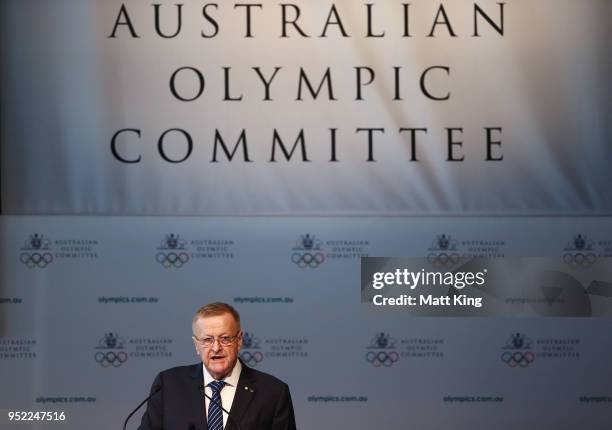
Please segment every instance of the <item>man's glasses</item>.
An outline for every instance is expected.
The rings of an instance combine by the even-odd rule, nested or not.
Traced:
[[[228,346],[232,344],[239,336],[240,331],[236,335],[230,336],[225,335],[216,337],[208,336],[203,338],[199,338],[193,335],[193,337],[198,343],[200,345],[204,347],[210,347],[214,344],[217,339],[222,346]]]

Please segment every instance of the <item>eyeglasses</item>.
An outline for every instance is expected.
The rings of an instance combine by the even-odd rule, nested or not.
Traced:
[[[229,336],[225,335],[216,337],[209,336],[201,339],[194,336],[193,337],[201,346],[206,347],[211,347],[217,339],[222,346],[228,346],[232,344],[239,336],[240,332],[235,334],[237,335]]]

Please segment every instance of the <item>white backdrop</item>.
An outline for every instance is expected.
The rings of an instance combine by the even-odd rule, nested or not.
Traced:
[[[197,362],[190,338],[190,317],[202,303],[219,300],[233,304],[242,314],[243,328],[252,338],[242,357],[258,368],[272,373],[290,383],[299,429],[330,428],[356,428],[467,429],[493,427],[505,430],[528,426],[540,429],[576,428],[607,429],[612,418],[609,319],[573,316],[514,318],[420,318],[394,312],[374,314],[362,310],[360,299],[360,256],[403,255],[412,256],[442,253],[437,240],[444,234],[456,253],[502,258],[519,255],[556,256],[573,270],[581,255],[594,254],[593,265],[608,264],[603,258],[612,255],[612,227],[609,219],[587,218],[402,219],[266,218],[6,217],[2,219],[0,376],[6,389],[0,391],[2,409],[66,411],[68,418],[61,428],[104,430],[118,428],[124,417],[147,393],[155,373],[165,368]],[[302,268],[292,262],[294,253],[321,252],[325,258],[319,266]],[[180,267],[165,267],[158,262],[159,254],[187,254],[188,260]],[[29,268],[23,254],[51,254],[54,258],[47,266]],[[612,307],[610,294],[597,297],[598,303]],[[314,247],[305,251],[302,239],[308,233]],[[34,234],[41,247],[31,246]],[[170,234],[177,246],[168,246]],[[48,428],[48,423],[28,428]]]
[[[474,14],[474,1],[410,1],[407,38],[401,0],[371,1],[371,32],[385,37],[368,37],[368,9],[363,3],[296,0],[303,37],[289,24],[282,38],[282,6],[270,1],[252,10],[252,38],[247,35],[245,10],[225,1],[202,12],[208,2],[183,2],[179,32],[177,2],[159,1],[159,26],[166,39],[156,33],[154,5],[139,1],[62,0],[58,1],[10,0],[2,3],[2,187],[3,211],[12,214],[208,215],[213,214],[507,214],[610,213],[612,206],[608,160],[612,159],[610,141],[612,61],[609,0],[525,0],[476,2],[483,14]],[[240,145],[230,163],[217,142],[217,162],[213,162],[217,130],[230,152],[244,129],[249,163]],[[316,89],[329,68],[334,101],[325,84],[314,100],[303,81],[299,101],[300,69]],[[289,152],[302,130],[304,139],[287,162],[274,135],[275,131]],[[161,140],[165,156],[179,164],[163,160],[157,143],[166,130],[181,129],[193,141],[190,154],[186,135],[172,130]],[[323,33],[332,5],[348,37],[333,23]],[[370,67],[375,77],[362,68],[361,99],[357,92],[356,67]],[[268,100],[256,66],[268,82],[277,67]],[[114,134],[123,129],[137,130],[118,134],[115,151],[127,164],[114,157],[110,146]],[[358,128],[381,128],[373,133],[370,163],[367,132]],[[422,73],[435,66],[425,77],[425,90],[441,102],[426,96],[420,86]],[[412,151],[410,133],[399,128],[420,128]],[[452,157],[463,161],[449,161],[449,128],[463,128],[452,132]],[[503,161],[484,161],[487,157],[487,127],[490,131],[491,157]],[[178,69],[175,85],[180,100],[170,91],[171,78]],[[336,129],[334,156],[330,129]],[[286,7],[288,21],[298,12]],[[224,68],[231,68],[227,84],[224,78]],[[204,80],[201,96],[197,72]],[[400,85],[394,84],[396,66]]]
[[[556,257],[574,272],[608,265],[612,252],[611,134],[612,110],[611,0],[476,1],[443,1],[372,0],[370,8],[362,3],[295,0],[292,7],[268,2],[252,7],[252,37],[247,37],[245,10],[231,3],[183,2],[177,37],[169,37],[178,27],[176,2],[160,1],[157,32],[154,5],[134,0],[4,0],[0,5],[0,151],[1,197],[0,240],[0,426],[10,410],[66,411],[67,419],[56,428],[104,430],[119,427],[124,417],[146,394],[157,371],[197,360],[189,337],[191,316],[201,304],[222,299],[239,308],[249,338],[241,357],[251,365],[279,376],[291,385],[299,428],[352,428],[471,429],[475,428],[608,429],[612,418],[609,318],[527,308],[523,318],[419,318],[395,312],[380,315],[364,311],[360,302],[360,258],[458,254],[503,259],[508,256]],[[607,311],[612,299],[607,287],[591,289],[585,284],[585,301]],[[283,12],[296,18],[306,37],[290,24],[283,38]],[[244,130],[244,139],[232,157],[222,151],[220,138],[231,151]],[[308,92],[305,75],[316,89],[329,69],[317,98]],[[415,144],[401,128],[417,128]],[[569,290],[553,284],[562,299]],[[47,422],[21,428],[48,428]]]

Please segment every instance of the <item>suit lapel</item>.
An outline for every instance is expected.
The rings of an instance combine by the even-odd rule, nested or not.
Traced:
[[[200,430],[207,430],[206,415],[204,410],[205,406],[204,397],[202,393],[204,380],[203,377],[202,364],[200,363],[193,366],[194,368],[191,374],[193,385],[193,396],[189,396],[191,404],[189,406],[193,412],[196,421],[195,425],[195,429]]]
[[[256,383],[250,368],[248,367],[241,361],[242,365],[242,369],[235,395],[230,412],[232,419],[228,424],[228,430],[238,430],[235,424],[232,420],[240,423],[243,415],[247,410],[251,402],[257,393],[256,387]]]

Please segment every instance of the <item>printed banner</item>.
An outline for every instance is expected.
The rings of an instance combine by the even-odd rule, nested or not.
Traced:
[[[0,382],[0,426],[8,421],[10,412],[50,412],[51,423],[46,414],[15,428],[37,429],[102,430],[120,428],[125,416],[147,396],[155,374],[164,369],[198,362],[191,338],[191,319],[198,306],[214,301],[230,302],[240,312],[244,339],[240,357],[247,365],[272,374],[290,384],[298,428],[308,430],[383,428],[459,430],[574,429],[609,430],[612,414],[609,259],[612,255],[612,220],[600,218],[503,218],[505,230],[499,230],[500,218],[433,218],[199,217],[0,217]],[[376,255],[425,257],[443,271],[459,258],[488,260],[497,273],[507,269],[508,290],[498,291],[491,272],[485,275],[483,308],[465,308],[464,316],[490,310],[506,297],[515,298],[511,309],[530,318],[494,317],[465,318],[411,317],[409,308],[366,310],[360,300],[360,261]],[[547,256],[547,265],[537,264],[533,273],[548,268],[567,274],[537,279],[538,283],[524,283],[516,261],[526,254]],[[374,272],[394,272],[396,267],[389,263]],[[414,289],[423,293],[440,287],[424,285]],[[127,428],[137,429],[140,411]],[[466,287],[465,294],[475,298],[476,288]],[[477,267],[460,269],[479,273]]]
[[[607,0],[428,1],[376,0],[367,3],[299,0],[289,3],[272,3],[81,0],[54,1],[17,0],[1,2],[2,173],[2,211],[9,214],[158,214],[170,215],[253,214],[587,214],[612,212],[610,181],[612,100],[611,7]]]

